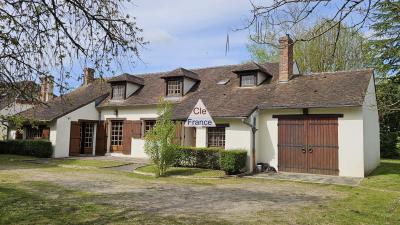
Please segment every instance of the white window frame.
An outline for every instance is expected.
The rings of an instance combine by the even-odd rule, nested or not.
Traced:
[[[112,99],[116,100],[120,100],[125,99],[125,90],[126,88],[124,84],[120,84],[116,85],[113,85],[112,88]]]
[[[256,76],[252,74],[245,74],[247,75],[242,75],[240,76],[241,82],[241,86],[244,87],[251,87],[256,85]]]

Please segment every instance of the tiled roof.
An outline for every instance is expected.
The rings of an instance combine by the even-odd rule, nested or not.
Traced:
[[[125,73],[122,74],[118,76],[113,77],[106,81],[110,83],[115,82],[129,82],[141,85],[144,85],[144,79],[141,77],[140,77]]]
[[[28,102],[36,102],[39,95],[40,89],[39,85],[32,81],[22,81],[20,82],[16,82],[14,83],[15,87],[9,87],[12,85],[5,83],[7,82],[0,82],[0,110],[8,106],[12,103],[17,99],[19,99]],[[24,93],[19,93],[19,91],[21,91]]]
[[[195,80],[199,80],[199,76],[195,72],[182,68],[178,68],[174,70],[166,73],[163,76],[162,74],[162,78],[166,78],[183,77],[187,77]]]
[[[232,72],[237,73],[252,71],[260,71],[268,74],[268,72],[265,68],[254,62],[249,62],[251,63],[246,63],[235,66],[235,67],[232,71]]]
[[[213,117],[248,117],[255,109],[290,108],[335,107],[358,106],[362,105],[367,88],[372,75],[372,70],[364,70],[314,74],[308,75],[296,75],[288,83],[278,83],[278,77],[279,63],[256,64],[272,76],[270,80],[254,87],[239,87],[240,79],[233,71],[237,71],[238,65],[225,66],[195,69],[190,70],[199,81],[189,92],[173,105],[173,119],[186,119],[199,98],[202,100]],[[96,81],[93,85],[80,87],[68,94],[63,99],[57,98],[47,106],[43,106],[23,113],[44,120],[51,120],[75,109],[109,93],[109,85],[105,82]],[[164,77],[171,76],[171,72],[159,73],[135,75],[143,79],[143,87],[123,101],[111,101],[108,96],[97,106],[100,108],[135,107],[158,104],[159,97],[166,94]],[[217,84],[220,80],[230,80],[225,85]],[[238,67],[246,68],[254,66],[242,64]]]
[[[70,92],[62,96],[57,97],[50,101],[36,106],[32,108],[18,114],[29,119],[33,119],[41,121],[51,121],[69,113],[96,100],[98,101],[102,100],[109,94],[110,90],[110,85],[104,80],[100,79],[96,79],[92,84],[86,85],[81,86]]]

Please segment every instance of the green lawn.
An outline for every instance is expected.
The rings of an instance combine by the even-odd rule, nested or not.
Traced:
[[[199,168],[176,167],[171,167],[167,170],[166,175],[169,176],[174,176],[172,175],[178,176],[199,177],[209,177],[207,178],[216,177],[223,177],[225,174],[225,172],[220,170],[203,169]],[[146,173],[150,173],[154,174],[156,170],[156,169],[155,165],[148,165],[150,166],[146,166],[138,168],[137,171]]]
[[[47,165],[30,163],[25,161],[34,158],[21,156],[5,155],[0,155],[0,224],[230,224],[229,219],[203,215],[190,214],[172,216],[160,214],[155,211],[144,211],[140,208],[125,205],[125,200],[135,199],[135,195],[124,196],[114,190],[109,193],[100,193],[87,191],[85,187],[73,188],[65,183],[56,183],[68,176],[71,183],[81,182],[85,183],[87,179],[100,179],[90,182],[95,185],[101,182],[131,183],[139,186],[134,188],[147,188],[151,191],[157,186],[156,193],[162,195],[164,185],[178,185],[189,189],[207,187],[217,188],[222,185],[227,185],[231,188],[225,190],[237,192],[240,188],[250,184],[255,187],[266,188],[282,184],[288,184],[294,188],[303,187],[310,191],[321,188],[327,192],[336,192],[338,197],[331,198],[316,204],[306,205],[302,207],[290,207],[290,202],[283,203],[289,207],[276,210],[255,211],[257,216],[249,215],[253,220],[255,216],[261,225],[268,221],[273,224],[400,224],[400,160],[381,160],[381,166],[368,177],[357,187],[352,187],[291,182],[240,178],[208,179],[179,179],[172,177],[157,178],[122,172],[95,168],[115,165],[114,162],[79,160],[53,160]],[[194,176],[217,176],[221,171],[209,171],[186,168],[172,168],[169,174],[174,174]],[[59,165],[67,165],[88,166],[93,168],[65,167]],[[141,168],[141,171],[150,172],[155,168],[151,166]],[[109,204],[114,198],[123,202]],[[232,201],[240,205],[240,200],[235,197]],[[239,224],[255,224],[244,221]],[[40,176],[41,181],[35,180],[36,176]],[[147,202],[150,205],[160,203]],[[200,200],[197,204],[202,205]]]

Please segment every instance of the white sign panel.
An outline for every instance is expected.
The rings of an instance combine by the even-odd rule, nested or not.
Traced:
[[[215,123],[209,113],[201,99],[199,99],[197,103],[194,107],[191,113],[187,119],[184,126],[187,127],[216,127]]]

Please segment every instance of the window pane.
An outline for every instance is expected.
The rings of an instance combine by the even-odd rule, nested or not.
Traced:
[[[84,147],[89,148],[93,147],[93,138],[94,128],[94,124],[90,123],[88,123],[84,125],[84,131],[85,137],[83,141],[84,141]],[[82,131],[82,127],[81,125],[81,129]],[[81,137],[82,139],[82,136]]]
[[[122,129],[122,121],[114,121],[112,122],[111,133],[111,145],[117,146],[121,146],[122,144],[122,134],[123,136]]]
[[[245,75],[241,76],[241,85],[244,86],[254,86],[255,84],[255,76],[253,75]]]
[[[170,96],[178,96],[182,95],[182,80],[170,80],[168,81],[167,82],[167,95]]]
[[[208,130],[208,147],[218,147],[225,148],[225,127],[209,127]]]
[[[149,131],[149,130],[153,128],[156,122],[155,120],[147,120],[145,121],[145,125],[144,129],[145,133]]]
[[[125,85],[115,85],[111,88],[113,88],[112,97],[112,99],[123,99],[125,98],[124,94],[125,96]]]

